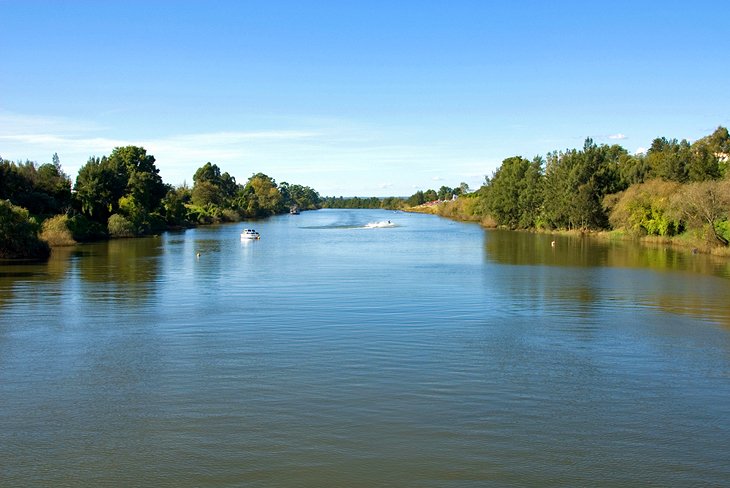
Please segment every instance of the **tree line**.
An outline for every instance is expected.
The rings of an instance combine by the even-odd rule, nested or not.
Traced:
[[[159,232],[166,229],[268,216],[289,211],[292,205],[304,211],[319,208],[321,199],[316,191],[306,186],[277,181],[262,173],[255,173],[243,184],[213,163],[207,162],[194,173],[192,188],[185,184],[175,187],[163,182],[154,158],[141,146],[116,147],[109,156],[91,157],[80,169],[73,185],[69,176],[63,172],[58,155],[54,154],[52,163],[38,165],[34,162],[17,163],[0,158],[0,258],[25,258],[46,257],[50,251],[49,245],[61,245],[113,237],[130,237]]]
[[[34,162],[16,163],[0,158],[0,258],[41,256],[49,254],[48,243],[59,245],[104,238],[144,235],[171,228],[263,217],[288,211],[293,205],[302,210],[321,208],[351,208],[416,209],[435,202],[450,202],[435,207],[435,212],[449,217],[487,222],[511,229],[617,230],[631,235],[669,237],[692,234],[726,247],[730,242],[730,136],[727,129],[719,126],[713,133],[690,144],[687,140],[655,138],[646,153],[632,154],[619,145],[598,144],[587,138],[582,148],[556,151],[529,159],[519,156],[507,157],[479,189],[471,193],[467,184],[419,191],[408,197],[322,197],[309,187],[277,181],[262,173],[255,173],[243,184],[211,162],[206,163],[193,174],[193,185],[170,186],[162,181],[154,157],[138,146],[116,147],[109,156],[91,157],[79,171],[74,184],[63,171],[57,154],[50,163],[38,165]]]
[[[711,134],[692,143],[662,137],[654,139],[646,153],[630,154],[620,145],[599,145],[589,138],[581,149],[555,151],[532,159],[516,156],[505,159],[479,190],[469,195],[469,203],[461,202],[460,217],[478,220],[488,218],[496,225],[512,229],[618,230],[634,236],[652,236],[668,237],[691,234],[696,237],[705,237],[719,245],[727,246],[730,239],[730,137],[726,128],[720,127]]]
[[[424,190],[419,190],[409,197],[396,197],[394,196],[381,198],[377,197],[323,197],[321,203],[322,208],[379,209],[398,210],[402,210],[428,203],[442,202],[452,200],[454,196],[459,196],[469,192],[469,186],[462,182],[459,186],[454,188],[446,186],[441,186],[438,191],[432,189]]]

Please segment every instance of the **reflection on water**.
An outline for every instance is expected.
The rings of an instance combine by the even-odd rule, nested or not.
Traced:
[[[75,261],[75,270],[78,274],[79,279],[88,285],[81,288],[85,293],[83,299],[91,303],[104,303],[121,307],[126,302],[134,302],[148,300],[156,291],[156,282],[158,277],[159,257],[163,251],[161,238],[157,237],[134,239],[122,239],[83,246],[83,255]]]
[[[70,259],[75,254],[75,248],[60,248],[54,250],[48,262],[43,264],[34,263],[22,264],[0,264],[0,311],[12,298],[17,287],[21,287],[26,291],[33,292],[37,283],[57,282],[65,277],[68,270]]]
[[[631,241],[618,240],[614,241],[575,235],[576,236],[542,234],[497,230],[487,231],[486,250],[488,258],[494,262],[519,265],[576,266],[588,266],[629,267],[650,268],[660,271],[689,271],[702,274],[712,274],[723,277],[730,277],[730,259],[716,256],[691,254],[684,250],[678,250],[662,245],[646,245]]]
[[[48,264],[0,268],[0,485],[7,486],[565,486],[723,486],[730,477],[730,336],[728,303],[730,281],[710,258],[573,238],[490,231],[429,216],[376,211],[329,210],[255,222],[262,240],[240,242],[242,224],[207,227],[155,237],[80,246],[56,253]],[[390,221],[396,225],[363,230],[368,223]]]
[[[508,292],[524,298],[533,307],[564,308],[568,313],[594,314],[609,313],[615,308],[655,307],[674,314],[684,314],[715,321],[730,326],[730,304],[726,296],[726,283],[730,273],[730,260],[706,255],[696,255],[659,246],[651,247],[629,242],[611,242],[576,236],[559,236],[494,230],[486,232],[485,255],[488,261],[513,266],[526,266],[526,269],[512,268]],[[487,273],[495,272],[490,268],[486,268]]]

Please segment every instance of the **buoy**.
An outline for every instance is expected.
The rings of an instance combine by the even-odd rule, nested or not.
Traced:
[[[554,247],[555,247],[556,243],[554,240],[551,242],[551,246]]]
[[[196,257],[199,258],[201,254],[200,253],[199,251],[197,254],[196,252]]]

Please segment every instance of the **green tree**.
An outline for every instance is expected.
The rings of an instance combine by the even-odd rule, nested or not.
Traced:
[[[192,202],[194,205],[204,207],[209,205],[220,206],[224,203],[224,197],[219,186],[212,182],[207,180],[203,180],[195,183],[192,192]]]
[[[201,181],[207,181],[219,186],[221,182],[221,175],[220,168],[215,164],[208,162],[195,171],[193,178],[194,183]]]
[[[585,141],[583,151],[571,150],[564,152],[548,154],[546,165],[544,187],[544,216],[549,225],[556,228],[576,228],[587,229],[605,228],[608,224],[608,219],[602,205],[603,198],[607,195],[622,190],[618,162],[627,152],[619,146],[596,145],[590,138]]]
[[[646,157],[652,176],[661,178],[668,181],[676,181],[684,184],[688,179],[688,168],[691,154],[690,145],[685,139],[680,142],[675,139],[668,140],[664,137],[654,139]]]
[[[245,200],[245,214],[251,217],[261,217],[275,214],[282,210],[281,203],[282,197],[277,187],[275,180],[262,173],[258,173],[249,178],[243,192]]]
[[[105,156],[101,158],[92,157],[80,169],[76,179],[75,188],[75,196],[80,206],[82,212],[98,222],[105,224],[110,215],[117,212],[119,199],[125,194],[128,176],[125,165],[119,165],[119,161],[111,162]]]
[[[441,186],[438,192],[438,199],[441,200],[450,200],[452,197],[454,193],[453,189],[449,187],[444,185],[445,186]]]
[[[414,207],[422,204],[426,202],[425,195],[424,197],[424,192],[420,190],[417,191],[417,192],[410,196],[407,200],[407,204],[412,207]]]
[[[158,209],[162,198],[166,195],[168,188],[163,182],[158,169],[155,165],[155,157],[147,154],[144,148],[135,146],[115,147],[108,159],[109,166],[118,170],[120,175],[126,175],[125,194],[131,195],[140,207],[142,213],[148,214]]]
[[[76,180],[76,198],[82,211],[96,221],[106,226],[110,215],[120,214],[134,226],[137,232],[142,233],[159,226],[162,199],[168,191],[168,186],[164,184],[155,165],[155,157],[147,154],[145,148],[134,146],[116,147],[109,157],[92,157],[80,170]]]
[[[730,156],[730,135],[725,127],[718,127],[712,134],[696,141],[691,147],[691,155],[688,167],[689,181],[702,181],[721,178],[726,173],[728,157]]]
[[[234,178],[227,173],[221,174],[220,168],[215,164],[208,162],[198,169],[193,177],[194,183],[192,191],[192,203],[197,206],[204,207],[217,207],[217,212],[222,209],[231,207],[239,189]]]
[[[524,188],[525,182],[525,174],[530,165],[529,161],[519,156],[515,156],[505,159],[489,181],[487,195],[487,204],[490,212],[499,225],[515,228],[519,226],[521,218],[519,204],[520,195]]]
[[[543,189],[544,181],[543,168],[544,162],[541,157],[535,157],[529,164],[524,173],[524,177],[522,187],[520,191],[518,199],[519,219],[518,226],[525,229],[530,228],[537,227],[541,217],[544,195]]]
[[[33,215],[53,215],[61,212],[70,206],[71,200],[70,182],[59,166],[61,165],[45,164],[38,166],[35,162],[15,163],[0,159],[0,198],[9,200],[14,204],[27,209]]]
[[[50,248],[46,242],[39,239],[38,234],[40,227],[37,221],[29,214],[28,210],[14,205],[8,200],[0,200],[0,259],[47,259],[50,254]]]
[[[53,208],[49,209],[53,213],[57,213],[71,205],[71,182],[68,176],[61,169],[58,159],[55,164],[44,164],[38,167],[36,185],[39,190],[53,198]]]
[[[170,225],[177,226],[184,226],[189,224],[187,216],[187,210],[185,204],[191,201],[191,190],[185,186],[181,186],[176,188],[170,188],[161,203],[163,215],[165,219]]]
[[[625,154],[620,156],[618,162],[618,172],[620,180],[620,186],[626,188],[635,184],[642,183],[649,178],[651,169],[645,156],[642,154],[633,155]]]
[[[279,184],[278,188],[281,195],[281,202],[283,206],[290,207],[295,205],[302,210],[310,210],[319,208],[320,202],[320,196],[316,191],[309,187],[296,184],[290,184],[283,182]]]
[[[515,156],[504,160],[499,169],[493,174],[492,178],[487,180],[485,195],[488,212],[495,220],[498,225],[506,226],[512,228],[530,228],[536,225],[541,211],[543,195],[542,190],[543,184],[542,159],[538,157],[534,158],[532,162],[519,156]]]

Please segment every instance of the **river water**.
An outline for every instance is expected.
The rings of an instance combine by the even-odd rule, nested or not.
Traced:
[[[726,260],[656,248],[567,237],[495,231],[425,215],[363,210],[323,210],[251,223],[206,227],[141,239],[121,240],[57,250],[46,265],[0,266],[0,486],[244,486],[451,487],[484,486],[718,486],[730,484],[730,266]],[[239,235],[244,226],[253,226],[263,235],[259,241],[241,242]]]

